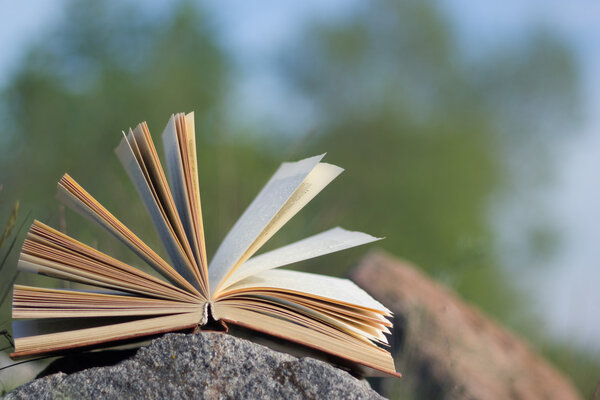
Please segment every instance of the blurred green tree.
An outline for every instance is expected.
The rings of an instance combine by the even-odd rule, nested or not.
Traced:
[[[314,202],[310,215],[320,215],[313,223],[321,228],[333,221],[350,221],[352,226],[387,238],[379,244],[394,254],[407,258],[456,289],[461,295],[527,336],[540,347],[545,336],[537,319],[526,305],[528,294],[518,291],[515,284],[519,278],[501,267],[502,258],[497,249],[491,207],[518,183],[534,181],[548,171],[547,153],[558,143],[559,135],[576,122],[579,98],[577,69],[570,48],[547,31],[537,30],[512,47],[486,52],[478,58],[465,56],[451,26],[432,2],[383,0],[362,4],[338,23],[316,23],[306,29],[301,46],[296,46],[282,57],[281,72],[311,104],[318,120],[318,134],[311,136],[304,149],[309,154],[327,151],[329,160],[350,170],[348,179],[340,178],[335,191],[328,191]],[[589,368],[590,361],[573,348],[562,347],[562,352],[550,345],[543,351],[573,376],[584,393],[592,392],[600,367]],[[357,250],[329,257],[329,263],[339,273],[361,253]],[[309,265],[312,270],[322,269],[323,259]]]
[[[493,200],[502,194],[512,176],[508,156],[515,152],[527,155],[532,169],[544,163],[540,155],[551,143],[546,124],[535,122],[552,118],[556,124],[569,122],[578,97],[575,65],[569,50],[547,35],[535,35],[523,44],[523,48],[487,56],[482,60],[468,60],[461,54],[456,35],[437,9],[427,2],[375,1],[361,7],[340,24],[310,26],[301,46],[283,57],[282,72],[312,104],[318,116],[320,134],[314,135],[306,145],[310,153],[328,151],[328,160],[350,169],[351,179],[341,179],[336,191],[325,194],[315,208],[326,209],[322,204],[335,202],[336,220],[348,220],[361,229],[387,237],[382,246],[415,262],[423,268],[445,279],[463,295],[504,320],[510,319],[519,300],[508,293],[510,277],[503,276],[494,253],[490,209]]]

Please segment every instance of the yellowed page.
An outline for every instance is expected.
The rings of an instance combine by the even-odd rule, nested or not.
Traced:
[[[202,273],[206,278],[208,286],[208,260],[206,250],[201,201],[199,182],[198,169],[197,152],[196,147],[195,132],[194,113],[192,112],[185,115],[185,124],[187,131],[187,136],[188,140],[187,144],[190,157],[190,163],[192,171],[193,195],[194,209],[196,212],[196,226],[200,252]]]
[[[340,318],[336,315],[322,311],[308,304],[304,304],[297,302],[292,299],[278,296],[278,292],[268,294],[256,294],[231,297],[216,302],[225,302],[228,304],[235,302],[242,304],[246,307],[257,310],[275,310],[283,312],[290,312],[308,318],[312,320],[326,325],[358,339],[362,341],[371,342],[378,342],[383,344],[387,344],[387,340],[381,329],[377,329],[367,324],[356,323],[346,318]]]
[[[90,220],[96,223],[123,243],[158,272],[165,277],[171,282],[193,294],[200,295],[200,292],[193,286],[136,235],[114,216],[87,192],[72,178],[66,173],[61,179],[58,185],[58,191],[57,196],[63,203]]]
[[[143,201],[151,217],[157,231],[177,272],[202,292],[201,283],[196,273],[195,264],[191,251],[168,187],[164,187],[166,181],[158,160],[154,160],[154,152],[147,148],[153,146],[145,140],[149,140],[138,125],[135,132],[130,132],[128,136],[124,137],[120,144],[115,151]],[[140,144],[144,148],[137,148]]]
[[[184,301],[197,301],[198,297],[182,289],[113,258],[62,233],[36,220],[31,227],[23,244],[21,255],[35,256],[63,264],[80,270],[94,273],[101,277],[109,277],[127,288],[132,292],[150,294],[156,296]]]
[[[392,315],[388,309],[351,281],[346,279],[283,269],[272,269],[246,278],[222,291],[218,296],[223,297],[237,293],[251,293],[256,290],[264,289],[279,290],[283,292],[300,293],[316,299],[325,299],[334,302],[362,307],[387,315]]]
[[[193,125],[193,118],[191,130],[187,126],[189,119],[182,114],[172,115],[162,135],[171,191],[184,228],[202,278],[204,287],[208,288],[208,280],[206,255],[203,243],[204,238],[199,199],[199,186],[197,180],[197,166]]]
[[[15,353],[11,354],[12,357],[20,357],[38,353],[47,353],[63,349],[99,344],[112,341],[145,336],[158,333],[183,329],[206,320],[203,312],[192,312],[138,320],[83,329],[69,330],[70,326],[63,322],[57,325],[57,329],[66,329],[62,332],[40,334],[35,320],[25,324],[13,323]]]
[[[342,333],[319,323],[292,313],[287,313],[276,310],[266,310],[262,312],[245,307],[243,302],[216,302],[213,307],[213,313],[215,318],[223,320],[275,336],[303,344],[324,352],[376,369],[385,373],[398,376],[395,370],[394,362],[390,354],[374,345]]]
[[[40,318],[63,318],[135,316],[169,314],[202,311],[204,302],[199,302],[195,304],[113,293],[107,293],[77,290],[40,288],[20,285],[14,285],[12,316],[15,319]]]
[[[166,293],[161,293],[141,286],[132,284],[110,276],[100,274],[92,270],[87,270],[42,258],[26,254],[21,254],[17,266],[20,271],[39,274],[70,281],[101,287],[148,295],[165,297]]]

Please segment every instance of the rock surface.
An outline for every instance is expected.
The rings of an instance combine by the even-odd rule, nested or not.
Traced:
[[[372,383],[382,394],[393,397],[424,399],[580,399],[579,395],[570,381],[539,355],[522,339],[462,300],[454,293],[426,276],[409,263],[394,258],[382,252],[374,252],[365,257],[351,273],[351,277],[355,282],[394,312],[394,329],[392,341],[392,351],[395,355],[397,369],[404,375],[402,380],[380,380]]]
[[[349,374],[326,363],[310,358],[297,358],[230,335],[213,332],[205,332],[198,334],[169,334],[155,340],[147,347],[143,347],[131,358],[112,366],[87,369],[70,375],[59,373],[41,378],[15,389],[7,395],[5,399],[91,399],[95,398],[110,399],[266,399],[270,398],[285,399],[382,399],[379,395],[369,387],[367,383],[356,379]]]

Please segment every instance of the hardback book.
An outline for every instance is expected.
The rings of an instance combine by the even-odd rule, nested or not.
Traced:
[[[168,255],[170,263],[148,246],[66,173],[58,184],[58,197],[64,204],[93,221],[119,240],[158,273],[151,274],[113,258],[36,220],[31,226],[23,245],[18,264],[20,270],[75,282],[88,289],[55,289],[15,285],[13,295],[13,333],[15,350],[10,357],[17,358],[60,353],[78,348],[104,347],[147,338],[164,333],[220,327],[224,330],[251,332],[324,354],[364,375],[399,375],[387,347],[391,312],[349,280],[279,268],[304,260],[375,241],[374,236],[337,227],[274,250],[257,255],[257,251],[290,219],[343,171],[340,167],[321,162],[323,155],[282,164],[227,234],[209,263],[207,256],[201,207],[193,113],[171,115],[162,136],[167,172],[162,167],[146,123],[142,123],[125,133],[115,152],[141,197]]]

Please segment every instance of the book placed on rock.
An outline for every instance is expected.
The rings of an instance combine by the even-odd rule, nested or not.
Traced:
[[[279,267],[377,240],[368,234],[335,228],[260,255],[254,255],[279,229],[342,171],[340,167],[320,162],[323,155],[289,163],[283,163],[228,233],[209,264],[207,259],[199,190],[193,114],[178,114],[171,117],[162,135],[168,176],[164,172],[146,124],[142,123],[126,134],[115,151],[145,204],[171,262],[167,262],[115,217],[68,175],[64,175],[58,185],[58,196],[65,204],[96,223],[118,239],[161,275],[162,279],[119,261],[38,221],[33,222],[23,246],[18,265],[20,270],[93,286],[104,290],[54,289],[14,285],[13,301],[13,331],[15,342],[14,358],[63,352],[70,349],[110,345],[163,333],[201,328],[211,321],[220,321],[224,326],[233,325],[312,348],[347,362],[360,373],[380,373],[399,376],[390,353],[386,350],[390,311],[349,280],[283,269]]]

